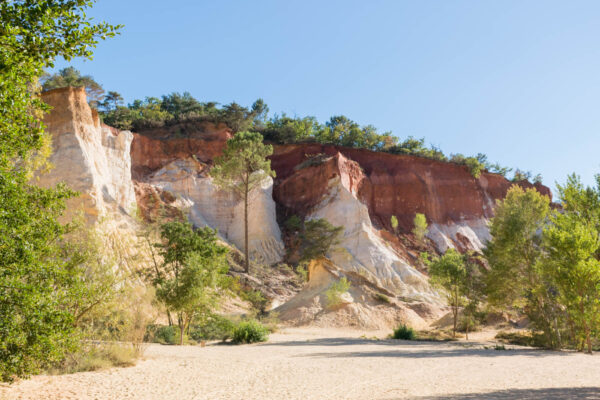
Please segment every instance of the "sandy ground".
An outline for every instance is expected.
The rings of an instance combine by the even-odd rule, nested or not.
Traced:
[[[394,399],[400,398],[503,399],[600,399],[600,355],[591,356],[568,352],[554,352],[520,348],[505,350],[484,349],[485,333],[477,336],[478,343],[443,343],[361,339],[363,332],[314,329],[288,329],[271,336],[269,343],[254,345],[211,345],[204,348],[152,345],[147,348],[144,359],[134,367],[59,376],[40,376],[8,386],[0,386],[0,399],[95,399],[193,400],[210,399]],[[368,337],[384,334],[369,332]]]

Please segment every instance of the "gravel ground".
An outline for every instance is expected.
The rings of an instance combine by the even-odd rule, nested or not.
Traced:
[[[149,345],[142,360],[134,367],[59,376],[39,376],[10,385],[0,385],[0,399],[49,399],[108,400],[141,399],[145,400],[258,399],[391,399],[403,398],[502,399],[600,399],[600,357],[568,352],[554,352],[522,348],[503,350],[485,349],[489,342],[465,342],[444,343],[362,339],[363,332],[304,328],[288,329],[273,335],[267,344],[237,346],[213,344],[206,347]],[[384,334],[369,332],[369,337]]]

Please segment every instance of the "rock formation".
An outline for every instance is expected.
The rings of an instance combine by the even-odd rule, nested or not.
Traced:
[[[52,106],[52,111],[43,119],[48,131],[52,136],[53,152],[49,160],[53,166],[49,173],[39,175],[39,183],[44,186],[54,185],[61,181],[67,183],[70,188],[79,192],[80,196],[70,200],[68,211],[70,215],[81,210],[90,221],[95,221],[100,217],[108,215],[125,216],[136,209],[136,199],[131,174],[131,164],[130,151],[133,135],[130,131],[122,131],[100,124],[97,113],[90,108],[86,100],[85,87],[56,89],[43,94],[43,101]]]
[[[327,276],[325,280],[314,281],[298,296],[280,307],[283,314],[296,321],[305,321],[297,312],[299,307],[305,307],[304,315],[312,315],[311,307],[318,311],[324,290],[336,277],[348,276],[357,284],[342,312],[362,318],[364,325],[379,326],[383,322],[369,319],[368,313],[372,311],[391,313],[388,319],[396,321],[393,313],[415,321],[433,316],[443,300],[431,287],[417,260],[420,249],[443,252],[448,248],[481,250],[489,238],[488,221],[493,215],[496,200],[503,198],[512,183],[500,175],[484,172],[476,180],[465,166],[405,155],[398,155],[308,142],[307,144],[276,145],[271,161],[277,177],[264,180],[262,186],[251,193],[250,208],[250,255],[256,262],[267,266],[284,260],[285,249],[279,224],[294,213],[306,219],[324,218],[334,225],[344,227],[341,245],[330,252],[331,265],[321,268],[313,265],[313,276]],[[243,211],[240,199],[214,186],[209,171],[214,159],[221,153],[232,133],[223,123],[218,125],[205,121],[193,121],[155,128],[136,134],[111,128],[100,123],[97,113],[88,106],[83,88],[64,88],[43,93],[43,100],[54,108],[44,120],[53,139],[54,152],[51,159],[55,169],[39,177],[41,185],[52,185],[62,180],[82,194],[70,203],[70,214],[81,208],[91,223],[105,216],[133,229],[130,214],[137,206],[146,218],[153,218],[161,207],[172,215],[185,215],[197,226],[209,226],[218,230],[222,239],[243,250]],[[425,213],[429,226],[428,243],[417,245],[411,232],[415,213]],[[387,293],[393,299],[394,307],[383,307],[371,298],[374,293]],[[524,187],[532,187],[550,196],[549,189],[539,184],[533,185],[525,181],[517,183]],[[298,290],[293,288],[279,299],[285,302]],[[400,226],[394,231],[390,222],[392,215],[397,217]]]

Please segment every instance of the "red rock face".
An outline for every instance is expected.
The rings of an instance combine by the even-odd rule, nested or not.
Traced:
[[[135,134],[131,149],[132,165],[132,177],[138,180],[177,159],[185,159],[192,156],[203,162],[210,162],[222,152],[228,139],[232,137],[230,129],[224,124],[215,125],[209,122],[192,122],[159,128],[146,131],[142,134]]]
[[[395,155],[364,150],[316,144],[277,146],[271,159],[273,168],[277,173],[274,192],[275,200],[295,213],[305,213],[326,193],[328,181],[336,175],[354,182],[358,198],[368,206],[372,222],[391,230],[390,217],[396,215],[401,229],[408,230],[412,229],[415,212],[426,214],[429,223],[446,223],[492,216],[495,201],[504,197],[512,183],[497,174],[483,173],[479,179],[473,178],[467,167],[454,164],[405,155]],[[309,158],[319,154],[332,156],[327,162],[297,170],[296,166]],[[551,196],[549,189],[541,185],[535,185],[541,193]],[[527,182],[518,182],[521,187],[535,187]]]
[[[275,201],[292,213],[305,214],[320,201],[328,189],[330,179],[340,177],[362,202],[367,205],[372,221],[378,226],[391,230],[390,218],[393,214],[398,218],[400,230],[409,231],[413,226],[413,220],[416,213],[424,213],[429,223],[448,223],[474,219],[492,217],[495,200],[504,198],[512,183],[498,174],[484,173],[477,179],[473,178],[466,166],[405,155],[398,155],[322,144],[298,144],[294,145],[276,145],[270,162],[277,175],[273,194]],[[175,160],[193,156],[205,163],[209,163],[222,152],[227,139],[231,137],[231,131],[223,124],[217,126],[207,122],[176,125],[150,130],[135,136],[131,149],[133,178],[137,180]],[[534,187],[541,193],[551,197],[551,191],[545,186],[522,181],[518,185],[527,188]],[[310,162],[305,161],[319,155]]]

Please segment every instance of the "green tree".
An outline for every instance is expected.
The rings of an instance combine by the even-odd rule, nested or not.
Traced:
[[[309,261],[325,257],[331,248],[340,243],[340,237],[344,230],[342,226],[335,226],[325,219],[320,218],[310,220],[305,223],[303,232],[301,234],[301,239],[302,243],[301,248],[301,261]]]
[[[115,91],[109,91],[104,98],[104,101],[99,104],[104,108],[104,110],[107,112],[114,110],[116,110],[123,105],[124,100],[121,94]]]
[[[568,177],[565,184],[557,184],[558,192],[562,210],[553,212],[543,232],[545,255],[542,264],[546,275],[558,292],[558,301],[566,310],[566,318],[574,344],[581,349],[587,344],[588,352],[592,350],[591,337],[598,333],[600,318],[600,254],[599,236],[600,228],[600,176],[596,176],[596,187],[584,187],[579,177],[574,174]]]
[[[559,310],[552,294],[552,288],[544,277],[540,262],[544,253],[542,242],[542,231],[548,220],[550,209],[550,199],[533,189],[524,190],[514,184],[509,190],[505,199],[497,202],[494,218],[490,221],[490,232],[491,238],[484,252],[491,268],[487,276],[487,287],[488,301],[492,306],[515,309],[526,314],[532,323],[532,328],[544,332],[546,344],[553,347],[559,347],[558,324],[558,314]]]
[[[421,213],[416,213],[413,221],[414,225],[413,232],[418,241],[422,242],[427,234],[428,233],[426,216]]]
[[[73,67],[66,67],[53,74],[44,74],[41,79],[43,91],[66,87],[85,87],[88,99],[92,105],[100,104],[98,103],[103,99],[104,91],[101,85],[94,80],[94,78],[89,75],[82,75],[81,72]]]
[[[163,262],[159,269],[153,265],[148,272],[156,289],[156,298],[165,305],[167,309],[177,314],[177,320],[180,331],[180,344],[183,344],[185,332],[196,316],[209,314],[215,308],[222,289],[228,286],[230,282],[227,276],[228,266],[226,259],[227,249],[217,243],[216,231],[209,228],[194,230],[189,222],[167,222],[161,226],[162,243],[157,246],[161,249]]]
[[[594,256],[600,246],[600,238],[599,233],[594,224],[577,214],[569,212],[565,213],[556,212],[551,216],[549,225],[544,228],[544,237],[547,253],[544,263],[547,274],[552,278],[552,282],[559,292],[560,303],[565,306],[578,334],[587,345],[587,352],[592,354],[592,336],[600,326],[600,261]]]
[[[45,68],[52,68],[55,58],[60,56],[67,60],[80,56],[90,58],[98,40],[115,34],[117,28],[105,23],[93,24],[84,14],[94,1],[68,1],[48,0],[30,1],[19,0],[0,3],[0,199],[0,310],[0,379],[5,380],[27,376],[60,359],[73,343],[73,316],[64,306],[68,300],[71,277],[60,258],[58,245],[67,228],[57,221],[65,207],[65,200],[74,194],[62,185],[52,189],[42,189],[29,184],[33,171],[42,165],[49,149],[49,139],[39,118],[49,108],[39,99],[37,81]]]
[[[457,327],[459,310],[464,301],[464,297],[468,293],[467,286],[469,271],[466,264],[465,257],[453,249],[448,249],[445,254],[428,263],[430,280],[435,285],[445,290],[448,302],[451,308],[453,317],[453,335],[455,338]]]
[[[398,220],[396,216],[394,215],[392,215],[390,219],[390,222],[392,227],[394,231],[395,232],[397,233],[398,224]]]
[[[245,272],[249,273],[248,223],[248,205],[250,192],[257,187],[268,177],[275,177],[275,172],[271,170],[270,161],[266,158],[273,153],[273,146],[263,144],[262,135],[255,132],[239,132],[232,139],[228,140],[222,156],[216,158],[211,174],[215,182],[220,188],[231,190],[244,200],[244,236]]]

